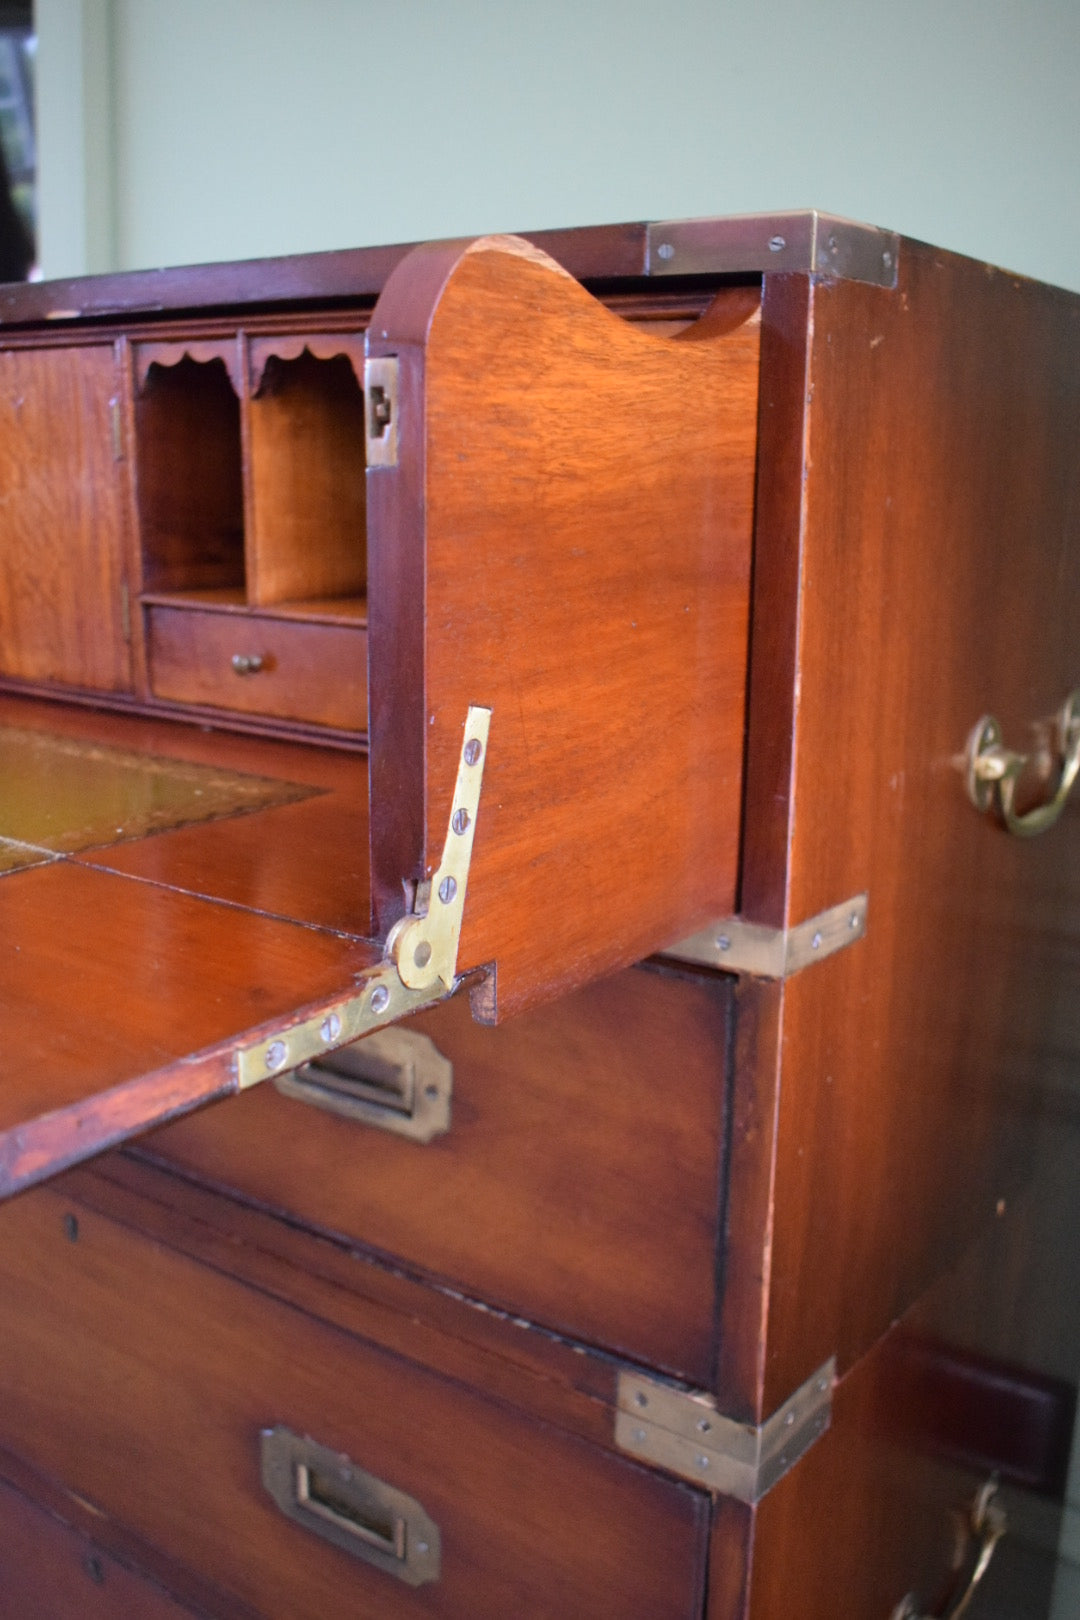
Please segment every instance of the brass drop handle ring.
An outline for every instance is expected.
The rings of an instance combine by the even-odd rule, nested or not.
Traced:
[[[966,752],[966,784],[969,797],[978,810],[997,814],[1008,831],[1016,836],[1029,837],[1045,831],[1057,821],[1080,771],[1080,687],[1069,695],[1056,719],[1057,739],[1061,762],[1056,789],[1047,801],[1021,814],[1015,811],[1015,796],[1018,783],[1028,763],[1029,756],[1014,752],[1003,745],[1000,726],[993,716],[985,715],[971,733]]]
[[[266,665],[266,657],[261,654],[248,654],[234,653],[231,659],[231,666],[236,675],[253,675],[263,670]]]
[[[970,1511],[970,1532],[978,1541],[978,1550],[969,1580],[959,1599],[940,1620],[961,1620],[968,1611],[975,1594],[987,1571],[998,1543],[1007,1532],[1007,1516],[1001,1504],[996,1500],[997,1482],[992,1478],[977,1493]],[[893,1611],[891,1620],[934,1620],[934,1617],[920,1615],[917,1602],[910,1592]]]

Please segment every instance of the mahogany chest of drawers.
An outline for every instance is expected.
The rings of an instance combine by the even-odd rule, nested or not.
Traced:
[[[0,292],[0,1017],[0,1276],[0,1590],[12,1615],[499,1616],[856,1620],[949,1613],[1001,1526],[996,1505],[978,1496],[958,1543],[952,1511],[983,1483],[945,1441],[939,1388],[991,1344],[1003,1296],[960,1312],[949,1273],[972,1243],[1019,1246],[1046,1099],[1076,1064],[1077,815],[1067,798],[1080,761],[1080,300],[887,233],[811,214],[609,228],[107,278]]]

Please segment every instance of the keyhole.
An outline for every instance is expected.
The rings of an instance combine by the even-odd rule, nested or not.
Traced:
[[[372,439],[382,438],[390,426],[392,411],[391,401],[386,389],[382,386],[372,384],[369,389],[370,431]]]

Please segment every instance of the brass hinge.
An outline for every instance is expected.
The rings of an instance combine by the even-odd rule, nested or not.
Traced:
[[[858,941],[866,934],[868,897],[864,892],[790,929],[774,929],[735,917],[724,918],[662,952],[666,957],[766,979],[784,979]]]
[[[468,713],[442,861],[413,912],[399,921],[389,935],[385,957],[361,975],[357,992],[322,1006],[312,1015],[236,1052],[237,1087],[242,1090],[296,1068],[358,1038],[449,996],[457,988],[457,954],[492,710],[472,705]]]
[[[706,1393],[684,1390],[636,1373],[622,1372],[619,1377],[615,1438],[619,1448],[719,1494],[750,1503],[759,1501],[830,1426],[832,1397],[836,1368],[835,1358],[831,1358],[760,1426],[738,1422],[719,1413],[715,1399]]]

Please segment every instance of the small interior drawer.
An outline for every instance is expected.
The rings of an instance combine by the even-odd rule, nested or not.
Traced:
[[[155,605],[148,608],[149,667],[152,690],[156,698],[305,722],[343,730],[364,731],[367,725],[367,636],[364,624],[317,623],[242,612],[219,612]]]

